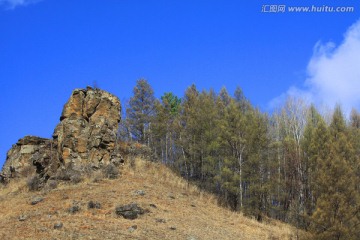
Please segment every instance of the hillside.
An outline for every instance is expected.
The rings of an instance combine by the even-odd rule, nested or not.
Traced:
[[[54,190],[29,191],[24,178],[18,182],[12,182],[7,186],[2,186],[0,193],[0,239],[7,239],[295,239],[296,231],[293,227],[273,220],[261,223],[217,206],[214,196],[201,192],[194,186],[188,184],[163,165],[137,159],[131,168],[128,163],[120,168],[121,175],[116,179],[106,179],[95,173],[77,184],[61,183]],[[115,208],[119,205],[135,202],[144,209],[145,213],[134,220],[128,220],[115,214]],[[88,209],[89,201],[101,203],[100,209]],[[75,204],[81,208],[78,212],[70,213],[68,209]],[[30,204],[37,197],[42,197],[42,201],[34,205]],[[60,229],[54,229],[55,224],[63,223]]]
[[[33,136],[26,136],[18,140],[7,153],[7,158],[0,174],[0,239],[7,239],[193,239],[296,239],[301,233],[291,226],[266,218],[260,223],[217,205],[218,196],[208,194],[187,182],[169,169],[155,156],[156,163],[148,160],[154,158],[154,153],[150,147],[138,143],[119,141],[117,136],[120,119],[121,105],[118,97],[102,90],[87,87],[86,89],[74,89],[60,116],[60,120],[50,139]]]

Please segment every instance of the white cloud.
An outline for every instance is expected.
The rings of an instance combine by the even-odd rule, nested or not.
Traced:
[[[0,6],[2,6],[6,8],[7,9],[15,9],[16,7],[23,6],[27,6],[27,5],[36,3],[41,1],[43,0],[0,0]]]
[[[285,93],[271,101],[270,107],[273,107],[283,100],[288,95],[294,95],[297,97],[302,97],[309,101],[314,102],[317,106],[333,107],[338,103],[342,105],[344,112],[349,112],[352,107],[360,109],[360,19],[346,31],[343,42],[337,46],[331,42],[323,44],[319,42],[315,45],[313,55],[308,64],[307,69],[307,78],[304,82],[304,88],[300,89],[296,87],[292,87]]]

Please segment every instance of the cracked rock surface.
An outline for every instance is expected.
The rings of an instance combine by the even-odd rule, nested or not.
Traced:
[[[1,176],[8,179],[21,176],[29,176],[35,173],[45,181],[53,176],[59,168],[66,168],[70,166],[75,170],[80,171],[86,166],[90,166],[95,169],[105,166],[111,163],[116,164],[123,161],[116,145],[116,136],[120,119],[121,104],[117,97],[103,90],[88,87],[85,89],[75,89],[64,107],[60,117],[60,122],[56,127],[53,134],[53,139],[49,139],[32,136],[27,136],[19,140],[7,153],[7,158],[2,170]]]
[[[53,137],[56,142],[57,148],[61,161],[66,165],[71,164],[76,170],[80,170],[85,163],[90,164],[95,168],[99,168],[103,165],[109,164],[112,160],[114,161],[117,159],[112,159],[116,145],[116,135],[118,128],[118,124],[120,120],[120,102],[118,98],[107,92],[100,90],[89,89],[78,89],[74,90],[71,97],[65,105],[60,118],[61,121],[55,129]]]

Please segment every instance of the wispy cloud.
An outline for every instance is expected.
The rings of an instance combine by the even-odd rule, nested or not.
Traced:
[[[360,19],[348,29],[344,36],[343,42],[337,46],[333,42],[323,43],[319,42],[315,45],[313,55],[308,64],[307,69],[307,79],[305,79],[303,88],[292,87],[285,93],[271,101],[270,105],[273,107],[283,100],[288,95],[293,95],[304,98],[320,106],[331,107],[338,103],[342,106],[345,112],[349,112],[352,107],[360,108]]]
[[[24,6],[28,6],[26,5],[37,3],[43,0],[0,0],[0,6],[5,8],[8,9],[15,9],[17,7]]]

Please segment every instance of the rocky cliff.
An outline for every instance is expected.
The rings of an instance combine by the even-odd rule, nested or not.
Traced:
[[[6,160],[1,173],[2,180],[25,176],[35,173],[44,181],[54,176],[59,169],[71,167],[75,170],[80,171],[86,167],[90,167],[96,169],[111,164],[118,165],[123,161],[116,143],[116,136],[120,119],[120,113],[121,107],[119,99],[115,96],[105,91],[88,87],[85,89],[75,89],[70,98],[64,107],[60,118],[60,122],[55,128],[52,139],[48,139],[32,136],[27,136],[21,139],[8,151]]]

